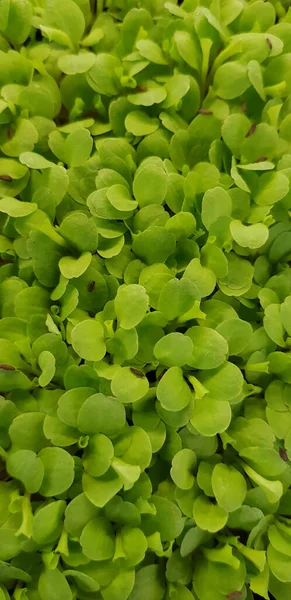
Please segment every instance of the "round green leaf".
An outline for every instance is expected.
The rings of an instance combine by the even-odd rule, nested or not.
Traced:
[[[47,568],[40,576],[38,584],[38,589],[41,600],[72,600],[73,596],[69,585],[65,577],[61,571],[57,568],[53,570]]]
[[[58,65],[61,71],[66,74],[70,75],[87,72],[95,63],[95,54],[87,52],[76,55],[61,55],[58,61]]]
[[[75,388],[69,390],[63,394],[60,398],[58,402],[58,406],[57,413],[60,420],[67,425],[73,427],[77,427],[77,421],[79,412],[86,399],[96,393],[94,388],[87,387],[83,387]]]
[[[246,321],[239,319],[235,318],[231,318],[225,320],[220,323],[216,329],[217,332],[224,337],[227,342],[230,355],[237,355],[244,351],[250,342],[251,337],[253,332],[251,324]]]
[[[244,476],[236,469],[232,466],[229,466],[221,463],[216,465],[215,466],[212,475],[211,481],[214,494],[218,505],[228,512],[231,512],[239,508],[242,504],[245,498],[247,490],[246,482]]]
[[[72,457],[68,452],[61,448],[47,447],[40,451],[39,458],[43,464],[44,468],[44,477],[40,488],[40,492],[43,496],[48,497],[55,496],[64,492],[70,487],[73,482],[74,476],[74,461]]]
[[[204,395],[204,397],[195,401],[195,405],[191,419],[191,423],[200,434],[204,436],[213,436],[218,433],[221,433],[227,429],[231,420],[231,408],[229,402],[223,401],[217,401],[215,396]]]
[[[97,479],[85,473],[84,474],[82,480],[83,489],[84,493],[90,502],[95,506],[99,508],[102,508],[119,492],[123,485],[123,483],[119,476],[112,470],[114,469],[109,469],[105,474]]]
[[[43,424],[45,415],[39,412],[28,412],[17,416],[13,421],[9,429],[9,436],[16,449],[24,449],[31,450],[34,452],[38,452],[48,444],[43,432]]]
[[[188,363],[193,351],[193,345],[188,337],[178,332],[173,332],[161,338],[156,344],[154,348],[154,354],[160,364],[162,364],[168,367],[176,366],[180,367]]]
[[[111,384],[112,393],[124,404],[133,403],[141,399],[147,394],[149,387],[148,379],[142,374],[142,377],[134,372],[134,370],[129,367],[121,367],[114,375]]]
[[[206,191],[203,197],[202,204],[202,219],[203,223],[208,230],[213,223],[220,217],[225,216],[231,216],[232,208],[232,203],[230,195],[227,191],[220,187],[215,187]]]
[[[6,467],[9,474],[22,482],[26,490],[30,493],[35,493],[40,489],[44,476],[44,468],[43,464],[36,454],[30,450],[21,450],[9,455],[6,463]]]
[[[106,352],[106,347],[104,341],[104,333],[101,324],[93,319],[86,319],[76,325],[72,331],[71,335],[72,341],[72,345],[75,351],[80,357],[90,361],[98,361],[102,359]]]
[[[32,537],[37,544],[44,545],[56,541],[59,537],[62,531],[62,518],[67,504],[62,500],[58,501],[54,501],[40,508],[34,515],[32,526]]]
[[[205,496],[200,496],[194,501],[193,510],[193,516],[196,523],[200,529],[214,533],[222,529],[225,525],[228,517],[228,513],[224,509],[219,506],[214,504]]]
[[[165,172],[157,166],[151,164],[144,166],[142,164],[135,177],[133,183],[133,193],[138,203],[141,208],[153,204],[162,204],[165,198],[167,190],[167,177]]]
[[[184,314],[192,308],[196,300],[200,300],[200,291],[195,282],[183,277],[180,281],[176,278],[169,280],[164,286],[161,291],[158,304],[158,308],[165,316],[170,321]]]
[[[157,388],[157,397],[164,409],[175,412],[183,409],[191,402],[192,396],[191,391],[183,377],[182,369],[178,366],[173,366],[168,369],[159,382]]]
[[[219,67],[216,72],[214,78],[214,87],[217,95],[224,99],[230,100],[236,98],[244,93],[250,86],[250,82],[248,77],[247,68],[244,64],[237,62],[232,62],[230,61]]]
[[[121,184],[116,184],[108,188],[107,193],[107,197],[109,201],[113,207],[120,211],[125,212],[133,210],[138,206],[137,202],[132,200],[127,187]]]
[[[189,365],[197,369],[207,370],[216,368],[225,362],[228,351],[228,346],[226,340],[216,331],[210,328],[194,326],[187,330],[186,334],[192,340],[193,346],[192,354],[190,358],[187,362]]]
[[[152,133],[158,129],[159,123],[158,119],[150,118],[145,112],[139,111],[133,111],[129,112],[125,119],[125,126],[126,130],[136,136],[141,136],[148,135]]]
[[[173,459],[172,463],[172,467],[170,473],[172,478],[174,482],[179,488],[184,490],[191,489],[194,483],[194,478],[193,471],[196,467],[197,459],[195,453],[191,449],[185,448],[177,453]]]
[[[112,459],[114,455],[114,449],[110,439],[102,434],[96,434],[89,439],[88,447],[86,447],[82,457],[83,465],[86,472],[95,477],[98,477],[104,474],[109,469]]]
[[[214,398],[219,401],[230,401],[241,393],[243,385],[243,377],[241,371],[234,363],[226,362],[221,367],[199,374],[199,379],[213,397]]]
[[[90,252],[86,252],[76,259],[71,256],[67,256],[60,259],[59,266],[61,273],[64,277],[68,279],[77,278],[81,276],[88,268],[92,260],[92,256]]]
[[[127,330],[131,329],[140,323],[145,315],[148,309],[149,300],[144,287],[136,284],[132,284],[119,287],[114,301],[116,314],[120,327]]]
[[[0,212],[4,213],[12,217],[24,217],[29,215],[35,212],[38,208],[37,204],[28,202],[23,202],[12,197],[6,197],[0,199]]]
[[[254,249],[259,248],[265,244],[268,238],[269,234],[268,228],[262,223],[258,223],[247,226],[237,220],[233,220],[230,224],[230,228],[231,234],[236,243],[245,248],[249,248]]]
[[[95,517],[85,526],[80,539],[81,546],[85,555],[92,560],[101,561],[111,559],[113,555],[115,546],[115,540],[112,527],[109,521],[101,516],[99,517]]]
[[[78,428],[84,433],[89,434],[102,433],[110,437],[119,434],[122,430],[125,424],[125,410],[123,405],[118,399],[111,396],[106,396],[102,393],[98,393],[87,398],[80,408],[77,419]]]
[[[138,91],[133,94],[129,94],[127,97],[129,102],[134,105],[139,106],[146,106],[146,107],[161,103],[166,98],[167,94],[166,89],[153,81],[145,81],[143,87],[142,91]]]

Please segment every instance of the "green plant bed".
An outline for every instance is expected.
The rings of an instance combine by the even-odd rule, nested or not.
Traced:
[[[180,4],[159,0],[0,0],[0,590],[2,600],[291,600],[291,190],[291,12],[288,1],[186,0]]]

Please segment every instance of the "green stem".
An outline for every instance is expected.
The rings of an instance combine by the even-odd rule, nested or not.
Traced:
[[[33,516],[31,507],[30,496],[29,494],[25,493],[22,500],[22,522],[20,527],[16,535],[18,536],[23,535],[29,538],[31,537]]]
[[[97,0],[97,13],[98,15],[102,13],[104,9],[104,0]]]

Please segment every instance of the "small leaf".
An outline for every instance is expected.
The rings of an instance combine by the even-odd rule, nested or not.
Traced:
[[[102,326],[98,322],[93,319],[87,319],[77,324],[72,331],[71,335],[72,339],[72,345],[76,353],[82,358],[92,361],[98,361],[102,359],[106,352],[106,347],[104,341],[104,334]]]
[[[223,464],[216,464],[212,474],[212,484],[213,490],[217,503],[228,512],[232,512],[241,506],[245,498],[247,490],[245,479],[241,473],[236,469],[234,467]]]
[[[141,136],[148,135],[152,133],[158,129],[159,123],[158,119],[150,118],[145,112],[139,111],[133,111],[129,112],[125,119],[125,126],[126,130],[136,136]]]
[[[65,577],[61,571],[57,568],[53,570],[47,569],[40,575],[38,585],[38,589],[41,600],[52,600],[53,597],[56,600],[72,600],[73,596],[71,590],[67,581]]]
[[[230,224],[230,228],[231,234],[233,238],[240,246],[253,249],[259,248],[265,244],[268,238],[269,234],[268,228],[262,223],[257,223],[247,226],[242,223],[238,220],[233,220]]]
[[[176,485],[180,488],[185,490],[191,489],[194,483],[194,478],[193,471],[196,465],[197,460],[195,453],[191,449],[185,448],[176,454],[172,462],[172,467],[170,473],[173,480]]]
[[[222,529],[225,525],[227,521],[228,515],[226,511],[222,508],[217,505],[213,504],[206,496],[200,496],[194,501],[193,510],[193,516],[197,525],[200,529],[214,533]]]
[[[55,358],[51,352],[47,351],[44,351],[40,353],[38,360],[39,364],[42,371],[42,373],[39,378],[39,383],[41,387],[46,387],[54,377],[56,368],[56,363]]]
[[[111,385],[112,393],[122,402],[126,404],[137,401],[144,397],[147,393],[149,388],[149,384],[148,380],[145,376],[141,378],[134,373],[129,367],[125,367],[119,369],[114,375],[112,379]]]
[[[44,468],[42,463],[35,453],[30,450],[20,450],[8,456],[6,467],[9,474],[13,477],[21,481],[29,493],[35,493],[40,489],[44,475]]]
[[[106,518],[97,516],[87,523],[81,535],[80,542],[85,555],[92,560],[101,561],[111,559],[114,553],[115,540],[110,522],[106,520]]]
[[[143,40],[139,40],[136,44],[136,46],[142,56],[148,60],[156,64],[163,65],[167,64],[166,60],[161,49],[156,43],[149,39],[145,39]]]
[[[87,72],[95,63],[95,54],[87,52],[76,55],[61,55],[58,61],[58,65],[61,71],[66,74],[70,75]]]
[[[187,406],[191,402],[192,396],[190,389],[183,377],[183,373],[181,368],[177,366],[174,366],[168,369],[159,382],[157,388],[157,397],[163,407],[167,410],[176,412],[181,410]]]
[[[68,256],[60,258],[59,266],[61,273],[64,277],[68,279],[77,278],[81,276],[88,268],[92,260],[92,256],[90,252],[85,252],[77,259],[72,256]]]
[[[11,197],[6,197],[1,199],[0,200],[0,212],[7,214],[12,217],[24,217],[29,215],[36,211],[38,207],[37,204],[28,202],[23,202]]]

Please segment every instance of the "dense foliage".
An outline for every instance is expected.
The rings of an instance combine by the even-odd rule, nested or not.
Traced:
[[[287,2],[255,0],[185,0],[182,4],[161,0],[86,0],[1,0],[0,5],[0,558],[0,600],[253,600],[257,597],[290,600],[291,594],[291,214],[291,13]]]

